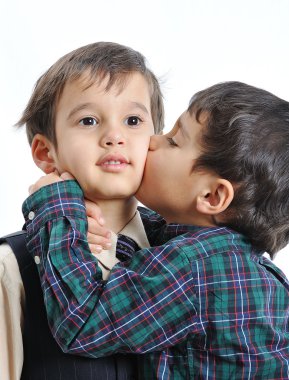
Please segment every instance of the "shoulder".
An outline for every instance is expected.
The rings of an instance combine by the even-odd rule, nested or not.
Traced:
[[[202,287],[203,291],[210,288],[227,289],[229,282],[233,287],[238,286],[240,278],[250,281],[255,284],[259,284],[267,281],[264,274],[264,268],[260,268],[260,258],[261,252],[256,252],[245,236],[237,232],[226,227],[217,227],[215,228],[203,228],[198,231],[185,234],[176,238],[173,242],[186,257],[190,264],[191,271],[196,279],[198,286]]]
[[[157,245],[161,244],[161,241],[159,241],[159,237],[162,236],[162,232],[164,227],[166,226],[166,222],[165,221],[160,215],[153,211],[147,208],[139,206],[138,209],[139,213],[141,217],[142,221],[144,227],[149,241],[151,245]]]
[[[198,260],[211,259],[216,256],[220,255],[225,256],[229,255],[233,252],[237,254],[244,253],[252,253],[252,247],[246,237],[226,227],[192,227],[191,230],[181,234],[173,239],[170,243],[177,245],[191,260]],[[182,232],[180,226],[178,231]]]
[[[0,244],[0,262],[1,268],[6,267],[12,267],[16,265],[18,267],[17,261],[15,256],[9,244],[5,243],[1,243],[3,244]]]
[[[138,210],[143,220],[147,220],[147,219],[153,222],[164,224],[165,222],[164,220],[159,214],[152,210],[142,206],[138,206]]]
[[[1,286],[6,288],[8,290],[13,292],[17,292],[23,289],[23,285],[19,268],[16,258],[11,248],[7,243],[0,244],[0,276]]]
[[[16,258],[10,246],[6,243],[2,243],[0,246],[0,337],[1,345],[0,368],[0,377],[7,379],[20,379],[23,362],[22,325],[23,327],[25,298],[24,288],[21,277]]]

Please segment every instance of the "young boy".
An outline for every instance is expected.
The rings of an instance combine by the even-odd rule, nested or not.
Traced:
[[[115,43],[101,42],[82,47],[66,55],[56,62],[38,81],[30,100],[18,125],[26,124],[28,138],[36,165],[46,173],[50,173],[57,169],[61,171],[68,171],[77,176],[88,200],[99,201],[108,227],[111,231],[112,247],[99,255],[104,279],[108,276],[110,268],[117,262],[127,256],[126,252],[116,257],[116,233],[121,232],[135,239],[139,247],[148,247],[150,236],[150,222],[146,213],[138,214],[137,209],[137,202],[133,196],[140,185],[151,134],[161,132],[163,125],[163,109],[162,96],[157,79],[146,65],[144,57],[135,50]],[[41,290],[34,261],[30,262],[25,254],[25,243],[20,241],[20,249],[22,253],[17,262],[9,245],[2,243],[0,253],[0,273],[1,277],[0,298],[1,303],[0,330],[1,351],[0,360],[0,378],[4,380],[35,379],[57,380],[90,379],[129,379],[135,377],[135,355],[114,355],[97,361],[64,354],[53,339],[48,328]],[[147,237],[142,222],[146,225]],[[33,213],[29,213],[29,218],[33,219]],[[24,349],[24,366],[22,372],[23,356]]]
[[[107,282],[103,282],[96,258],[91,256],[86,239],[86,218],[81,189],[75,181],[60,181],[42,188],[25,201],[23,208],[28,230],[28,247],[33,257],[39,257],[39,269],[50,326],[57,341],[64,351],[92,357],[98,357],[116,352],[132,352],[140,354],[140,379],[289,379],[289,284],[282,272],[263,256],[265,250],[272,256],[289,242],[289,103],[263,90],[237,82],[229,82],[216,85],[196,94],[169,134],[152,137],[143,180],[137,195],[140,201],[163,215],[167,223],[160,231],[159,244],[164,240],[164,245],[137,251],[129,262],[115,265]],[[27,218],[32,209],[37,215],[32,221]]]

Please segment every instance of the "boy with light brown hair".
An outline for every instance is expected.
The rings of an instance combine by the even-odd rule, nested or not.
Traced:
[[[162,136],[152,136],[143,179],[136,196],[140,201],[163,215],[166,222],[159,231],[159,246],[136,251],[129,262],[115,264],[107,281],[103,283],[97,258],[91,256],[86,239],[87,224],[82,190],[75,180],[62,181],[60,177],[46,177],[46,183],[58,181],[41,188],[24,202],[23,208],[28,230],[28,248],[33,257],[40,257],[39,270],[49,321],[54,337],[65,352],[98,358],[116,352],[139,354],[139,379],[288,379],[289,367],[289,283],[285,275],[263,254],[267,252],[272,256],[289,242],[289,103],[263,90],[237,82],[226,82],[211,87],[198,93],[193,97],[187,110],[180,116],[171,132]],[[26,217],[32,209],[37,210],[37,216],[32,222]]]
[[[88,214],[90,202],[95,200],[101,205],[107,228],[111,231],[111,245],[98,256],[103,278],[107,277],[112,266],[127,257],[126,252],[116,256],[117,233],[122,233],[134,239],[139,247],[149,247],[151,222],[147,213],[140,214],[137,210],[137,202],[133,195],[137,191],[142,177],[150,136],[161,131],[163,127],[163,106],[161,90],[155,76],[147,66],[144,57],[138,52],[125,46],[109,42],[99,42],[78,48],[61,58],[44,73],[37,82],[35,88],[18,126],[25,125],[35,164],[46,173],[67,171],[78,176],[78,180],[86,194]],[[63,354],[55,343],[48,329],[39,282],[36,275],[39,258],[31,262],[26,251],[24,236],[18,235],[2,239],[8,243],[0,246],[1,269],[0,298],[0,331],[1,337],[0,378],[12,380],[27,379],[31,380],[84,379],[127,379],[135,376],[136,358],[132,355],[115,355],[95,361]],[[31,220],[38,214],[36,209],[28,214]],[[17,257],[16,262],[11,246]],[[24,365],[22,369],[24,350]]]

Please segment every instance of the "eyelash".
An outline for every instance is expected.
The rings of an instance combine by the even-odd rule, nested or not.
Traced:
[[[91,117],[87,116],[89,117],[85,117],[81,119],[80,119],[79,123],[82,125],[88,127],[86,126],[90,127],[94,126],[99,122],[93,117]],[[88,120],[93,121],[93,124],[84,124],[84,120]]]
[[[126,124],[131,127],[136,127],[142,122],[144,121],[138,116],[134,115],[130,116],[125,119],[125,124]],[[135,119],[139,120],[137,122],[137,124],[131,124],[133,125],[128,124],[128,120],[131,119]]]
[[[131,127],[136,127],[143,121],[139,116],[133,115],[134,116],[130,116],[125,119],[125,124],[126,124]],[[88,126],[90,127],[94,126],[98,124],[98,121],[93,117],[91,117],[87,116],[89,117],[85,117],[81,119],[80,119],[79,123],[84,126]],[[129,124],[129,119],[137,119],[137,124]],[[85,124],[84,121],[88,121],[90,122],[88,124]],[[91,122],[93,122],[91,125],[90,121]]]
[[[169,145],[176,147],[178,146],[174,140],[172,139],[174,138],[167,137],[167,141],[169,142]]]

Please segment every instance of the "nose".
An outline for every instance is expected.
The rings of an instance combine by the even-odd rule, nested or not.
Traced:
[[[161,139],[164,137],[160,135],[152,135],[150,139],[149,149],[150,151],[154,151],[154,150],[158,149],[159,146],[161,142]]]
[[[120,130],[114,130],[110,129],[112,130],[107,130],[103,137],[102,138],[101,144],[105,147],[112,146],[124,145],[125,143],[125,139],[123,135]]]

